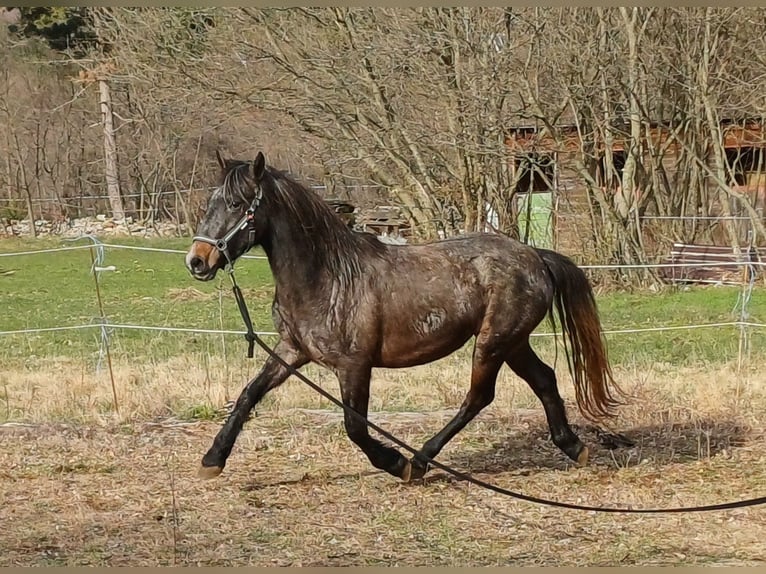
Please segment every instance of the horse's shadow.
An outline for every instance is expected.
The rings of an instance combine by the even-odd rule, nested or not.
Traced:
[[[593,426],[572,424],[573,429],[590,449],[589,468],[615,469],[638,465],[647,461],[656,465],[683,464],[708,459],[742,445],[754,438],[747,427],[735,421],[715,419],[701,419],[691,422],[670,422],[639,426],[617,433],[608,433]],[[470,475],[492,475],[507,474],[527,476],[546,471],[566,471],[575,465],[551,441],[545,421],[531,423],[525,430],[510,424],[508,432],[479,448],[470,448],[466,444],[456,445],[436,459],[446,466]],[[254,481],[245,485],[243,491],[256,491],[269,487],[318,482],[322,483],[373,477],[379,475],[387,477],[385,472],[373,468],[354,472],[308,474],[264,483]],[[455,476],[438,468],[432,468],[423,480],[414,481],[412,485],[460,481]]]
[[[748,429],[737,421],[714,419],[702,419],[691,422],[663,423],[634,427],[619,433],[609,433],[592,426],[571,425],[590,450],[588,466],[606,468],[622,468],[647,462],[662,466],[671,464],[688,463],[708,459],[744,444],[751,438]],[[500,439],[494,440],[489,447],[475,450],[456,449],[445,458],[444,464],[471,474],[491,474],[509,473],[527,475],[539,470],[565,470],[575,465],[551,441],[547,427],[542,423],[533,425],[527,430],[513,430]]]

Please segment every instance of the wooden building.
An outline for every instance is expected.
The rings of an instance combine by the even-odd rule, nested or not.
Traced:
[[[625,138],[615,137],[611,147],[611,157],[607,158],[604,143],[589,143],[586,149],[575,125],[557,126],[557,138],[543,130],[530,126],[513,127],[505,140],[512,153],[512,169],[520,171],[515,192],[521,234],[526,226],[542,237],[538,239],[568,253],[582,253],[593,234],[592,210],[585,178],[578,167],[578,162],[585,166],[593,184],[611,202],[621,190],[621,175],[627,156]],[[735,192],[740,194],[762,213],[766,204],[766,143],[762,123],[755,121],[741,122],[723,121],[720,126],[727,163],[728,183]],[[681,138],[671,138],[670,128],[657,124],[649,127],[643,143],[645,151],[665,147],[662,164],[668,182],[673,180],[680,154],[684,152]],[[711,244],[727,244],[727,238],[721,226],[712,231]],[[724,212],[717,199],[707,206],[708,214],[714,217]],[[668,226],[668,222],[654,224],[646,220],[641,229],[658,229],[659,236]],[[733,200],[728,203],[733,215],[747,215],[740,202]],[[659,251],[669,248],[674,240],[664,236],[657,246]],[[746,243],[749,224],[743,221],[739,235],[742,243]],[[537,195],[534,214],[529,212],[530,195]],[[606,167],[607,159],[611,160],[616,175],[609,176]],[[707,177],[709,190],[717,187],[711,177]],[[652,215],[651,206],[645,215]],[[634,191],[640,195],[641,188]]]

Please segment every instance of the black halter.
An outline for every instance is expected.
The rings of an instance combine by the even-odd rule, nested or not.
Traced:
[[[249,247],[252,247],[255,241],[255,228],[254,215],[257,208],[259,207],[262,194],[259,187],[255,197],[243,216],[221,239],[215,239],[200,235],[194,236],[191,240],[204,242],[214,246],[223,254],[227,262],[227,269],[230,273],[233,272],[234,261],[229,254],[228,243],[241,231],[247,228],[249,232],[248,235],[248,241]]]

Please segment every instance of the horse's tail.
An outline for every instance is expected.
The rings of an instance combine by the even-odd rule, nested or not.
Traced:
[[[556,252],[544,249],[537,249],[554,280],[554,299],[549,313],[551,322],[555,326],[553,307],[557,310],[563,333],[564,347],[570,372],[573,377],[577,403],[582,415],[593,421],[614,416],[614,408],[623,403],[615,397],[624,394],[614,381],[608,360],[607,352],[593,291],[585,273],[569,258]]]

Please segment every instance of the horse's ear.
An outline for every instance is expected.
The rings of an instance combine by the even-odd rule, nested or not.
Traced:
[[[258,154],[255,159],[253,163],[252,170],[253,176],[256,182],[260,182],[264,174],[265,168],[265,158],[262,152],[258,152]]]
[[[215,152],[217,161],[222,170],[226,168],[226,163],[219,150],[217,148]]]

